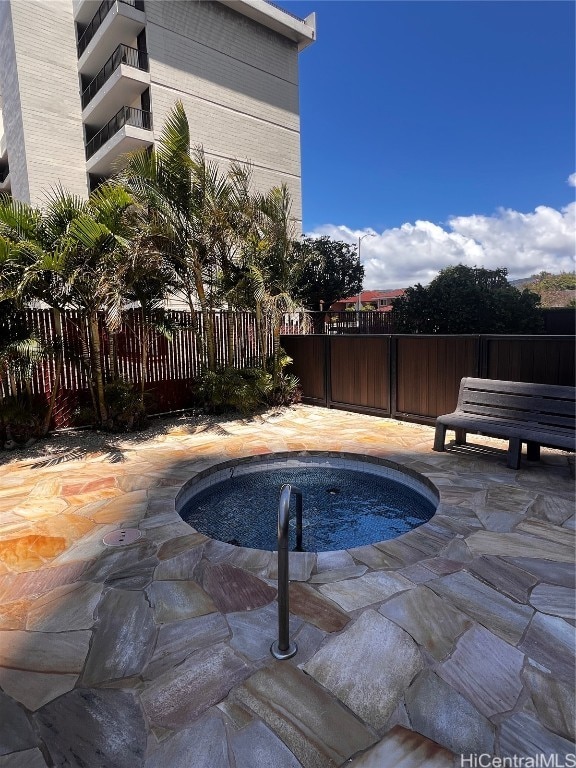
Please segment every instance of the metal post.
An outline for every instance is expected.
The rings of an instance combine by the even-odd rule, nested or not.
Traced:
[[[278,512],[278,640],[273,643],[270,650],[275,658],[280,660],[289,659],[297,653],[297,643],[290,643],[289,632],[289,573],[288,528],[290,513],[290,501],[292,492],[297,496],[297,550],[302,543],[302,491],[287,484],[282,486]]]
[[[302,552],[302,529],[303,505],[302,494],[300,490],[296,488],[292,488],[291,491],[296,495],[296,542],[295,551]]]

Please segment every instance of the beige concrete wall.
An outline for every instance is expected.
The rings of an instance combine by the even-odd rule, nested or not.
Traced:
[[[87,183],[77,68],[76,45],[71,0],[3,0],[0,5],[10,7],[12,30],[2,27],[0,34],[2,41],[0,48],[8,51],[9,76],[3,71],[2,78],[12,95],[5,94],[4,114],[13,193],[14,197],[41,204],[47,191],[59,182],[72,193],[87,196]],[[18,97],[13,94],[15,88],[19,88],[20,126],[16,126],[18,119]],[[14,122],[14,130],[7,128],[10,122]],[[12,52],[7,40],[12,37]],[[4,56],[1,61],[3,70],[5,65]]]
[[[14,42],[11,7],[9,2],[3,1],[0,5],[0,89],[2,93],[2,108],[4,129],[11,175],[11,184],[12,194],[19,199],[29,200],[28,174],[26,168],[26,153],[25,149],[16,58]]]
[[[253,166],[255,187],[264,190],[285,181],[293,198],[293,216],[301,221],[300,136],[298,94],[298,51],[295,43],[216,2],[192,0],[186,3],[175,0],[147,2],[147,44],[150,57],[151,96],[155,133],[157,137],[165,118],[178,98],[183,102],[189,121],[193,143],[202,144],[208,156],[227,164],[231,160],[250,161]]]

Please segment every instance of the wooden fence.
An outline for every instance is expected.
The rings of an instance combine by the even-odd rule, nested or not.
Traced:
[[[393,334],[398,331],[394,326],[394,316],[392,312],[383,312],[367,310],[363,310],[359,312],[352,311],[330,312],[298,312],[286,316],[283,330],[284,334],[307,334],[311,333],[328,334]],[[540,332],[544,335],[572,335],[576,333],[576,312],[574,308],[542,308],[541,313],[543,320],[543,326]]]
[[[351,335],[343,332],[300,335],[311,327],[294,316],[286,315],[281,343],[293,360],[293,371],[300,378],[305,402],[432,424],[436,416],[452,411],[456,404],[460,378],[471,375],[488,378],[570,385],[575,383],[575,336],[408,335],[372,334],[361,333],[359,324]],[[150,333],[146,383],[149,413],[158,413],[188,407],[192,404],[192,383],[206,364],[205,338],[201,315],[172,311],[166,314],[175,331],[171,339],[155,332]],[[86,321],[80,313],[71,310],[62,313],[64,366],[54,418],[54,426],[66,426],[72,423],[76,406],[89,402]],[[213,312],[217,364],[241,368],[258,364],[261,354],[255,317],[251,312]],[[112,340],[101,325],[102,363],[106,381],[112,378],[110,361],[114,357],[120,377],[135,384],[141,381],[140,354],[144,331],[139,310],[126,312],[123,324]],[[55,385],[55,360],[53,355],[35,368],[31,384],[33,394],[46,401]],[[21,317],[48,345],[56,339],[52,310],[29,310]],[[272,354],[272,340],[269,333],[266,339],[266,354]],[[361,312],[361,318],[367,325],[375,313]],[[5,395],[9,393],[5,382],[0,381]],[[357,317],[342,319],[357,323]]]
[[[206,364],[206,348],[202,317],[199,313],[194,318],[189,312],[169,311],[165,317],[175,331],[170,339],[157,332],[149,332],[149,349],[147,365],[146,386],[149,411],[155,413],[179,409],[192,405],[191,384]],[[85,317],[77,311],[67,309],[62,315],[62,345],[64,361],[54,419],[54,426],[62,427],[72,424],[74,411],[78,406],[89,402],[89,368],[86,362],[89,356]],[[216,355],[217,366],[243,367],[256,365],[261,357],[261,353],[255,318],[251,312],[212,312],[215,329]],[[111,340],[101,319],[100,328],[102,351],[101,357],[105,381],[112,380],[111,361],[114,357],[118,376],[136,385],[141,381],[140,359],[144,329],[140,312],[129,309],[119,330]],[[56,333],[53,313],[51,309],[26,311],[19,317],[47,345],[54,345]],[[55,355],[53,354],[34,368],[31,384],[32,395],[46,402],[55,384]],[[272,340],[268,333],[266,354],[272,354]],[[5,394],[10,394],[9,382],[0,382]]]
[[[453,411],[456,405],[460,380],[465,376],[566,385],[575,385],[575,336],[379,335],[356,335],[350,336],[312,335],[305,336],[287,335],[281,338],[282,346],[293,359],[293,372],[300,378],[304,402],[330,407],[432,424],[438,415]]]

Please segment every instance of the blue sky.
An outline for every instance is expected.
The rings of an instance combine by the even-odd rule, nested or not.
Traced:
[[[362,257],[366,270],[366,287],[394,287],[429,281],[441,267],[460,262],[490,267],[507,266],[511,277],[525,276],[542,269],[555,272],[574,269],[575,171],[575,3],[552,0],[443,1],[281,0],[277,4],[299,16],[317,12],[317,42],[300,54],[300,70],[304,231],[356,242],[361,233],[375,233],[362,241]]]

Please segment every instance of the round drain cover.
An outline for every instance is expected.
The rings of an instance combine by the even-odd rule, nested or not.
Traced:
[[[108,546],[117,547],[129,545],[139,539],[143,535],[141,530],[134,528],[124,528],[108,533],[103,539],[103,543]]]

